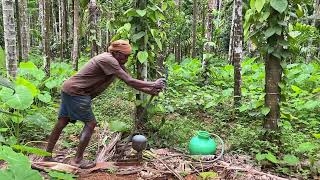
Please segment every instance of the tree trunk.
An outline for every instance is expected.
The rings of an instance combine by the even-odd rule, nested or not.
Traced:
[[[97,37],[97,26],[98,14],[98,10],[96,2],[96,0],[90,0],[89,7],[90,16],[89,20],[90,26],[90,34],[89,32],[90,39],[89,37],[91,44],[91,57],[96,56],[98,54]]]
[[[234,45],[233,47],[234,43],[234,29],[235,17],[236,13],[235,10],[237,9],[233,8],[232,16],[231,27],[230,35],[229,44],[229,48],[228,59],[230,64],[233,64],[232,59],[233,61],[232,55],[233,57]],[[235,6],[235,0],[234,2],[234,8]]]
[[[204,38],[205,38],[205,34],[206,30],[205,31],[206,23],[206,15],[207,11],[206,7],[207,8],[205,4],[202,4],[202,13],[201,11],[202,19],[202,28],[201,37]],[[200,48],[201,52],[201,58],[204,63],[204,61],[203,56],[205,52],[204,49],[204,43],[201,44],[201,50]]]
[[[25,0],[19,0],[19,7],[20,21],[20,25],[21,43],[21,48],[22,52],[21,56],[24,61],[27,61],[28,59],[28,55],[30,46],[29,25],[29,21],[27,7],[27,1]]]
[[[17,37],[16,54],[18,58],[18,61],[21,62],[22,60],[22,51],[21,34],[21,22],[19,6],[19,0],[15,0],[15,8],[16,24],[16,30],[17,34],[16,32]]]
[[[70,21],[69,25],[70,24],[67,28],[67,34],[68,32],[67,36],[68,50],[67,54],[68,52],[68,57],[66,57],[72,59],[72,54],[74,42],[73,44],[74,31],[73,33],[74,29],[74,0],[67,0],[68,2],[68,13],[70,13],[70,15],[66,17],[68,17],[68,19],[69,23]]]
[[[213,25],[212,24],[213,18],[213,14],[212,14],[214,9],[216,9],[216,0],[208,0],[208,11],[206,20],[205,37],[207,40],[207,42],[212,42]],[[203,58],[202,67],[204,69],[203,74],[204,82],[203,82],[205,85],[208,84],[208,76],[209,68],[208,70],[209,64],[209,60],[205,58]],[[207,53],[211,54],[210,53],[214,50],[213,49],[208,43],[204,45],[204,54]]]
[[[7,76],[15,78],[17,73],[17,67],[16,46],[16,34],[14,16],[14,1],[12,0],[2,0],[2,7],[4,34],[5,51],[6,57],[6,64]]]
[[[266,82],[265,87],[266,94],[265,99],[265,106],[269,108],[270,108],[270,112],[268,113],[264,122],[264,128],[269,129],[277,129],[278,125],[278,121],[280,117],[280,105],[279,107],[280,100],[281,90],[278,84],[281,82],[282,69],[280,64],[281,60],[277,58],[272,55],[268,55],[266,60],[265,71],[266,72],[265,81]]]
[[[197,29],[197,2],[198,4],[197,0],[193,0],[193,14],[192,29],[192,58],[195,58],[196,56],[196,45]]]
[[[79,43],[78,45],[79,37],[79,20],[80,4],[79,0],[74,0],[74,8],[73,12],[74,16],[73,21],[74,23],[73,28],[73,47],[72,54],[73,68],[74,70],[78,70],[78,66],[79,52]]]
[[[176,40],[176,41],[173,46],[174,46],[175,52],[175,58],[176,62],[181,62],[182,55],[181,52],[182,54],[181,49],[181,32],[178,32],[178,34]],[[176,5],[178,6],[178,11],[180,17],[181,9],[181,0],[175,0]]]
[[[235,10],[233,28],[232,26],[233,31],[232,42],[232,49],[231,62],[233,62],[234,68],[234,104],[235,108],[240,106],[241,94],[241,64],[243,49],[242,45],[243,43],[243,37],[242,10],[242,0],[235,0],[234,7]]]
[[[316,18],[319,17],[319,10],[320,12],[319,4],[319,0],[314,0],[314,5],[313,18],[311,24],[311,25],[315,27],[316,23]],[[305,63],[309,63],[311,60],[312,53],[311,49],[312,49],[313,40],[314,39],[310,38],[308,43],[308,47],[309,51],[307,52],[306,61]]]
[[[51,22],[53,37],[54,42],[61,42],[59,41],[60,39],[59,26],[58,22],[59,24],[59,17],[58,18],[57,20],[57,15],[59,16],[59,14],[59,12],[56,12],[57,10],[58,9],[56,5],[57,5],[57,1],[55,0],[50,0],[51,2],[51,8],[52,6],[51,11],[52,9],[51,16]],[[58,49],[57,47],[56,49]]]
[[[43,1],[44,2],[44,6],[45,14],[44,12],[45,19],[44,17],[45,23],[44,21],[45,26],[44,33],[45,34],[44,39],[45,61],[44,64],[44,69],[47,76],[48,78],[50,75],[50,71],[51,57],[52,59],[51,54],[50,44],[51,38],[51,2],[49,1]]]
[[[60,55],[61,59],[68,57],[66,55],[68,51],[66,50],[68,49],[67,44],[67,18],[68,20],[67,13],[67,0],[60,0],[61,12],[60,11],[61,16],[61,20],[60,39],[61,39],[60,44]]]
[[[44,51],[44,43],[45,31],[45,27],[44,12],[44,0],[40,0],[38,1],[39,5],[39,16],[40,30],[42,39],[41,40],[39,43],[39,47],[42,51],[43,53]]]
[[[147,115],[145,113],[143,117],[142,116],[142,115],[144,108],[142,103],[138,103],[140,104],[136,106],[136,115],[135,113],[136,119],[135,126],[138,131],[141,132],[145,127],[144,123],[147,119]],[[141,63],[137,60],[136,64],[137,78],[138,79],[146,81],[147,79],[147,60],[145,63]],[[139,44],[138,51],[146,51],[147,49],[147,40],[145,35],[145,38],[141,38],[137,44]],[[145,9],[147,5],[147,1],[145,0],[137,0],[136,7],[139,9]],[[141,31],[146,31],[147,26],[143,26],[143,22],[141,21],[136,21],[137,24],[140,24],[139,28],[136,29],[136,33],[140,32]],[[146,98],[146,96],[141,92],[137,94],[136,95],[136,101],[138,101],[143,102]]]
[[[213,18],[213,13],[212,15],[214,8],[215,10],[216,6],[215,8],[216,0],[208,0],[208,11],[206,25],[205,37],[209,43],[210,42],[212,41],[212,34],[213,32],[212,33],[213,28],[212,24]],[[213,50],[212,49],[207,43],[205,46],[205,51],[209,53]]]

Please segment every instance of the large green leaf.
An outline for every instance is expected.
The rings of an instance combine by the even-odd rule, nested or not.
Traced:
[[[269,151],[267,155],[266,153],[266,159],[272,162],[273,163],[277,164],[278,163],[279,163],[278,159],[271,153]]]
[[[113,121],[109,123],[110,129],[111,131],[116,132],[125,132],[129,130],[129,126],[125,123],[121,121]]]
[[[315,145],[309,142],[305,142],[305,143],[300,144],[297,149],[298,152],[302,152],[302,153],[306,152],[310,152],[314,150],[313,149],[317,148],[316,147]]]
[[[275,34],[276,32],[276,28],[272,27],[269,27],[264,33],[265,37],[268,38]]]
[[[270,108],[268,107],[262,107],[261,109],[261,113],[265,116],[270,112]]]
[[[37,95],[39,96],[37,96],[39,100],[46,103],[50,103],[52,98],[50,94],[48,93],[50,92],[44,91],[40,94]]]
[[[27,146],[19,145],[12,145],[11,147],[17,150],[21,150],[19,151],[24,152],[35,154],[41,156],[51,156],[52,154],[48,152],[41,149]]]
[[[299,31],[291,31],[288,33],[290,37],[295,38],[301,35],[301,32]]]
[[[15,94],[11,95],[7,100],[5,103],[11,108],[15,109],[22,110],[29,108],[33,102],[33,98],[32,94],[30,90],[24,86],[20,85],[19,84],[16,88],[16,90]]]
[[[250,0],[250,7],[251,9],[255,9],[255,0]]]
[[[255,3],[255,7],[259,13],[260,13],[264,6],[265,2],[265,0],[256,0]]]
[[[0,76],[0,86],[5,86],[3,87],[9,88],[13,90],[14,90],[15,85],[8,79],[4,78]]]
[[[40,81],[41,80],[45,77],[45,72],[37,68],[37,66],[33,63],[29,61],[30,62],[21,62],[19,65],[19,75],[24,76],[24,75],[28,75],[29,74],[35,78]],[[28,77],[27,79],[29,79]]]
[[[286,0],[271,0],[270,5],[276,10],[280,13],[282,13],[287,9],[288,5],[288,1]]]
[[[288,165],[292,166],[296,165],[300,162],[299,158],[293,155],[285,155],[283,159]]]
[[[259,161],[261,161],[265,159],[266,158],[266,154],[263,154],[259,153],[257,154],[256,155],[256,159]]]
[[[136,10],[137,14],[142,17],[146,14],[146,10]]]
[[[155,40],[157,44],[158,48],[159,46],[160,51],[162,51],[162,44],[159,38],[155,38]]]
[[[27,62],[22,62],[19,64],[19,68],[24,69],[28,69],[33,70],[37,69],[37,67],[33,62],[29,61]]]
[[[0,91],[0,96],[1,100],[5,102],[8,101],[9,98],[13,95],[14,91],[14,90],[7,88],[2,88]]]
[[[142,31],[138,33],[133,35],[131,38],[133,42],[135,42],[141,38],[146,34],[144,33],[146,32]]]
[[[0,170],[0,173],[1,179],[20,180],[42,180],[42,178],[39,172],[31,169],[31,164],[28,158],[22,154],[14,152],[10,147],[4,146],[0,146],[0,160],[4,160],[8,163],[8,167],[5,169]]]
[[[33,97],[39,94],[40,92],[40,90],[33,84],[29,81],[21,77],[17,77],[16,80],[16,85],[22,85],[28,88],[31,92]]]
[[[49,121],[46,117],[39,113],[35,113],[35,114],[28,115],[25,117],[25,121],[38,127],[40,127],[45,130],[49,130],[50,128],[50,123]]]
[[[148,52],[146,51],[139,51],[137,55],[137,57],[140,63],[143,63],[147,60],[148,56]]]
[[[130,31],[131,27],[131,24],[129,23],[125,23],[124,25],[117,30],[117,34],[118,33],[125,31]]]
[[[61,180],[74,180],[74,179],[76,176],[72,174],[65,173],[56,171],[49,171],[48,175],[53,178]]]
[[[319,107],[320,103],[319,100],[311,100],[307,101],[303,106],[303,109],[312,110],[313,110],[318,107]]]

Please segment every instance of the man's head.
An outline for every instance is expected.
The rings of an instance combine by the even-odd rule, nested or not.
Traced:
[[[110,52],[113,56],[116,60],[117,59],[120,64],[125,64],[127,61],[129,56],[130,56],[132,48],[128,41],[122,40],[118,40],[113,42],[112,42],[110,46],[108,48],[108,52]]]

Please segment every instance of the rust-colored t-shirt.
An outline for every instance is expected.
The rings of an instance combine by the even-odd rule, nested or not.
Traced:
[[[93,98],[101,93],[112,83],[115,78],[114,72],[122,68],[117,60],[109,53],[105,52],[96,56],[89,60],[80,71],[70,78],[64,82],[62,87],[62,91],[70,95],[83,96],[90,96]]]

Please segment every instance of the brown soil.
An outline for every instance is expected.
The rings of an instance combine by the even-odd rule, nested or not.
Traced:
[[[102,172],[97,172],[99,173],[92,173],[90,174],[82,175],[78,178],[76,179],[81,180],[136,180],[138,179],[138,175],[136,174],[132,175],[128,175],[124,176],[110,174]]]

